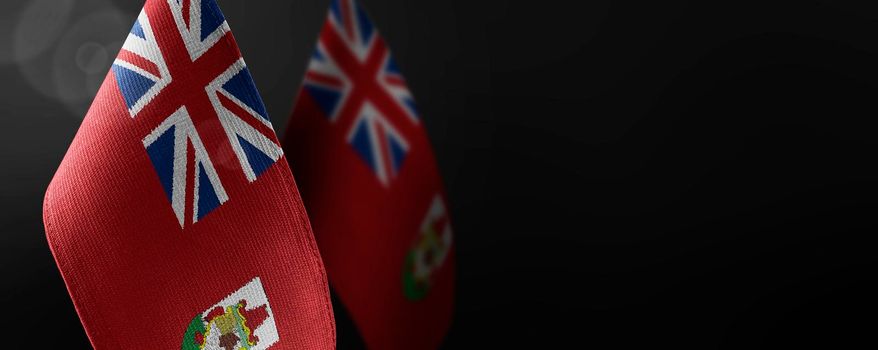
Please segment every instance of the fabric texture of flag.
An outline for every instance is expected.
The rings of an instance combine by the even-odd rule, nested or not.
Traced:
[[[446,197],[431,146],[412,96],[393,57],[360,3],[353,0],[333,0],[299,93],[284,141],[284,145],[300,186],[333,289],[350,314],[368,347],[376,349],[418,349],[439,347],[452,318],[455,262],[453,238]]]
[[[261,99],[225,19],[214,0],[147,0],[45,195],[44,218],[48,241],[83,325],[95,349],[326,349],[335,347],[335,331],[326,275],[297,188]]]

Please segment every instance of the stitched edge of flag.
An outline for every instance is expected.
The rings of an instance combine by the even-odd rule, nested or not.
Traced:
[[[45,233],[50,250],[60,273],[81,324],[92,347],[97,348],[97,339],[106,339],[112,343],[116,348],[121,349],[120,343],[113,337],[105,337],[99,336],[104,333],[98,328],[93,328],[86,324],[84,314],[85,307],[80,300],[86,299],[88,304],[95,304],[89,293],[81,293],[74,283],[70,283],[67,266],[59,257],[57,251],[59,250],[58,243],[52,236],[57,236],[53,219],[52,210],[52,202],[54,198],[55,177],[53,176],[44,196],[42,210]],[[97,309],[89,309],[88,313],[94,315],[98,319],[105,319]]]

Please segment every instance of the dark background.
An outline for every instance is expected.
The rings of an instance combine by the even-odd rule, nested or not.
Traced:
[[[746,349],[809,346],[843,348],[876,343],[876,210],[878,206],[875,165],[878,76],[878,5],[839,1],[583,1],[363,0],[397,57],[422,110],[450,196],[458,253],[458,303],[446,348],[562,347],[610,349],[664,346],[700,349]],[[143,2],[116,0],[0,0],[0,279],[4,344],[26,344],[31,348],[86,348],[88,344],[45,241],[41,219],[42,195]],[[283,129],[326,9],[328,0],[259,1],[219,0],[279,131]],[[340,348],[352,348],[358,339],[340,317]]]

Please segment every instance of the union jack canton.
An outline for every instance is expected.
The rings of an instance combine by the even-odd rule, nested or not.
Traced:
[[[329,14],[306,73],[303,87],[307,90],[332,124],[345,129],[347,141],[373,172],[382,185],[387,186],[398,173],[410,149],[409,135],[416,133],[420,123],[413,98],[396,63],[389,51],[384,40],[377,32],[361,5],[353,0],[331,1]]]
[[[141,139],[181,227],[198,222],[233,196],[223,184],[235,181],[253,182],[283,155],[282,148],[274,141],[272,125],[249,72],[229,32],[229,27],[214,1],[188,0],[167,0],[171,14],[160,12],[154,15],[167,18],[150,18],[145,11],[141,12],[112,68],[115,78],[131,117],[136,121],[156,125],[152,132]],[[175,23],[177,31],[153,31],[153,23]]]

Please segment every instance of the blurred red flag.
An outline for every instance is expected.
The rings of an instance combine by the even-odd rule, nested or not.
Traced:
[[[333,289],[346,307],[368,346],[377,349],[418,349],[438,347],[449,326],[453,310],[454,266],[453,238],[446,199],[430,144],[411,95],[397,65],[360,4],[352,0],[333,0],[297,100],[284,143],[301,188]]]
[[[214,0],[147,0],[47,192],[43,209],[48,241],[81,320],[95,349],[329,349],[335,347],[335,330],[325,273],[296,186],[260,97],[225,20]]]

